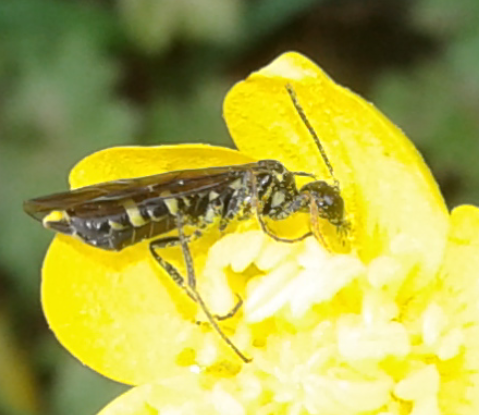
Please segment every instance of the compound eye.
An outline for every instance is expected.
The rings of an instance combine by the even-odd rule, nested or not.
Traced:
[[[324,198],[325,204],[323,208],[325,214],[325,218],[329,220],[333,224],[339,224],[343,222],[344,218],[344,202],[341,196],[335,191],[334,194],[326,195]]]
[[[316,203],[317,203],[319,207],[330,208],[328,207],[333,207],[337,201],[332,195],[327,195],[327,194],[317,198]]]
[[[322,181],[317,181],[306,185],[301,189],[301,193],[305,192],[309,193],[311,198],[317,206],[319,211],[319,215],[333,224],[342,224],[344,217],[344,202],[340,194],[338,189]]]

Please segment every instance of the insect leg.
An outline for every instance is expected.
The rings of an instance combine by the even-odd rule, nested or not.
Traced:
[[[185,284],[185,279],[176,268],[157,253],[156,249],[166,248],[181,245],[180,237],[172,236],[174,237],[166,237],[152,241],[149,245],[150,252],[159,265],[160,265],[175,283],[195,302],[197,302],[189,286]],[[213,315],[218,321],[226,320],[233,317],[241,307],[243,303],[243,299],[237,293],[238,301],[230,311],[224,315]],[[188,243],[201,236],[201,231],[197,231],[193,234],[185,237]]]
[[[318,221],[319,215],[317,204],[313,202],[310,202],[309,209],[310,207],[310,214],[311,226],[313,230],[312,232],[317,240],[322,242],[322,244],[328,252],[332,252],[331,251],[323,236],[319,231],[319,225]]]
[[[294,176],[305,177],[309,177],[314,179],[318,179],[317,178],[314,174],[300,171],[296,172],[291,172]]]
[[[264,221],[260,211],[259,202],[258,192],[257,190],[256,179],[253,173],[249,172],[249,181],[251,186],[252,192],[251,198],[252,202],[253,209],[256,215],[258,221],[263,232],[273,239],[279,242],[288,243],[295,243],[303,240],[310,236],[314,235],[312,232],[308,232],[301,236],[296,238],[284,238],[280,237],[275,234],[269,229]]]
[[[188,285],[196,301],[202,309],[211,325],[230,348],[246,363],[250,362],[252,360],[245,356],[224,333],[221,329],[202,298],[196,289],[196,281],[193,261],[186,238],[183,232],[183,220],[180,212],[177,216],[177,225],[180,244],[182,249],[183,255],[187,270],[188,278],[187,277]]]
[[[165,271],[170,277],[192,300],[196,302],[196,298],[192,293],[187,285],[185,285],[185,279],[174,266],[159,255],[156,251],[156,249],[169,247],[176,246],[180,243],[178,237],[166,237],[168,238],[163,238],[152,241],[149,245],[149,249],[151,254],[156,261]]]
[[[243,300],[239,294],[236,294],[238,300],[236,304],[234,306],[227,314],[223,315],[214,315],[215,319],[219,321],[223,321],[233,317],[236,314],[243,304]]]

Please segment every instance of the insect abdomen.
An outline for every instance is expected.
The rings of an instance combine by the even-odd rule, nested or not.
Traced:
[[[46,216],[43,220],[44,226],[65,234],[73,236],[92,246],[108,250],[119,250],[149,238],[166,233],[175,228],[175,218],[168,208],[168,202],[158,199],[137,205],[133,200],[129,199],[115,209],[117,213],[107,213],[110,209],[103,209],[98,204],[96,209],[92,211],[91,206],[85,206],[65,211],[55,211]]]

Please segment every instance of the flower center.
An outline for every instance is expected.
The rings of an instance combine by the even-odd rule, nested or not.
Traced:
[[[455,324],[441,304],[432,297],[438,280],[433,275],[424,286],[416,287],[414,262],[403,252],[377,257],[367,266],[354,254],[330,254],[312,237],[295,244],[275,242],[259,230],[226,235],[210,249],[199,288],[215,314],[223,314],[234,306],[237,292],[244,300],[243,306],[233,319],[234,335],[230,337],[242,350],[246,350],[254,359],[237,374],[237,379],[245,388],[254,381],[259,389],[250,402],[243,396],[239,401],[259,405],[266,397],[277,405],[272,413],[286,406],[305,409],[311,413],[344,414],[378,413],[389,414],[439,414],[441,403],[440,392],[444,390],[453,361],[455,365],[464,358],[465,333],[462,327]],[[202,364],[213,364],[218,354],[212,343],[197,355]]]

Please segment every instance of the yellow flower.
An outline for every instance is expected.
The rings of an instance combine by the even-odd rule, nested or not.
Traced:
[[[238,348],[254,360],[245,365],[207,324],[193,324],[205,318],[190,299],[159,269],[143,243],[117,253],[103,252],[68,237],[56,236],[43,267],[43,303],[48,321],[61,343],[86,365],[113,379],[137,386],[102,410],[100,415],[207,414],[437,415],[441,414],[472,415],[479,412],[479,286],[479,209],[462,205],[449,214],[428,168],[406,137],[370,104],[331,81],[318,67],[301,55],[289,52],[234,87],[225,100],[225,118],[240,152],[207,146],[185,146],[146,148],[116,148],[97,153],[80,162],[71,173],[71,187],[180,169],[244,163],[262,159],[277,159],[292,171],[305,171],[332,181],[312,137],[292,104],[285,85],[290,85],[326,150],[345,201],[349,231],[345,239],[324,223],[317,224],[325,242],[312,237],[291,245],[274,241],[264,234],[253,220],[232,227],[226,236],[214,231],[191,244],[199,289],[214,314],[223,314],[234,306],[237,292],[246,300],[236,316],[219,324]],[[307,226],[309,215],[300,214],[285,226],[274,227],[280,235]],[[182,263],[179,248],[164,253],[176,264]]]

